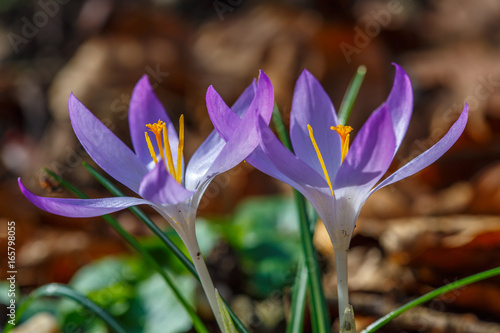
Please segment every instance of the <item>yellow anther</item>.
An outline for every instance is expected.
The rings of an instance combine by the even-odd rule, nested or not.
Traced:
[[[181,182],[182,161],[182,160],[184,144],[184,117],[182,114],[179,119],[179,141],[178,145],[177,164],[176,175],[176,179],[180,184]]]
[[[167,126],[164,122],[160,120],[156,123],[152,124],[147,124],[146,126],[150,131],[154,133],[160,153],[162,159],[163,159],[166,170],[181,184],[182,170],[182,157],[184,145],[184,117],[182,114],[179,120],[179,139],[177,161],[177,169],[175,168],[168,136]],[[156,165],[158,162],[157,157],[150,139],[147,132],[145,132],[145,136],[150,153]],[[162,131],[163,133],[163,143],[162,140]]]
[[[145,132],[145,137],[148,147],[148,148],[153,159],[156,165],[158,163],[157,159],[156,154],[152,145],[151,141],[147,132]]]
[[[323,171],[327,182],[329,187],[331,191],[332,196],[334,196],[333,188],[332,187],[327,170],[322,156],[315,139],[314,139],[312,127],[308,124],[307,126],[309,133],[310,138],[312,143],[314,147]]]
[[[331,130],[332,130],[336,131],[339,135],[341,139],[341,145],[342,153],[341,162],[343,162],[347,154],[349,149],[349,145],[350,133],[353,129],[352,127],[348,126],[340,125],[340,123],[337,127],[333,126],[331,126]]]
[[[146,127],[148,127],[151,132],[155,135],[160,154],[161,157],[164,162],[166,168],[164,151],[163,149],[161,136],[161,132],[165,125],[160,119],[157,123],[151,124],[147,124]]]
[[[166,155],[166,159],[168,164],[168,169],[167,169],[174,178],[176,178],[175,173],[175,169],[172,156],[170,144],[169,143],[168,132],[165,124],[163,124],[163,137],[165,148]]]

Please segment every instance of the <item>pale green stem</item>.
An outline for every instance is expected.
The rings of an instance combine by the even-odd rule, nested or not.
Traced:
[[[221,330],[224,328],[224,324],[218,305],[215,289],[213,282],[209,273],[204,259],[202,255],[197,241],[190,243],[186,243],[186,246],[193,260],[193,263],[198,273],[202,287],[208,300],[216,320]]]
[[[176,230],[182,239],[192,259],[194,265],[199,277],[200,282],[221,332],[224,332],[224,323],[218,304],[215,288],[199,246],[196,235],[194,226],[195,216],[191,216],[189,221],[186,222],[189,230]]]
[[[348,246],[341,246],[335,248],[335,255],[336,265],[337,279],[338,301],[339,320],[341,333],[348,333],[353,331],[354,323],[354,316],[350,310],[348,290],[348,270],[347,272],[348,264]],[[348,315],[346,318],[346,311]],[[347,319],[350,322],[346,322]]]

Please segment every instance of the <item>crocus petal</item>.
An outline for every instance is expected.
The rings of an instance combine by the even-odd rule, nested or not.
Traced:
[[[222,98],[212,86],[208,87],[206,97],[207,110],[209,114],[211,121],[215,128],[219,133],[222,138],[227,141],[234,131],[238,124],[241,120],[227,105]]]
[[[144,204],[152,204],[152,203],[142,199],[130,197],[117,197],[98,199],[75,199],[57,198],[41,197],[34,194],[24,187],[19,177],[18,182],[22,192],[28,200],[41,209],[54,214],[69,217],[91,217],[100,216],[118,211],[126,208],[132,206]]]
[[[186,188],[190,190],[196,189],[201,183],[203,178],[220,153],[225,144],[225,142],[217,131],[213,130],[192,156],[186,169],[185,184]],[[258,84],[253,80],[252,84],[249,85],[236,101],[230,109],[234,112],[230,112],[220,96],[218,96],[213,87],[209,87],[211,95],[217,95],[218,100],[214,103],[221,103],[227,112],[231,114],[227,115],[236,121],[235,123],[239,121],[234,115],[241,117],[246,113],[254,98]]]
[[[137,193],[142,177],[147,173],[147,169],[134,153],[101,122],[71,93],[69,100],[69,114],[74,131],[82,145],[94,161],[111,176]]]
[[[231,110],[241,118],[246,112],[251,104],[255,96],[257,90],[257,86],[258,86],[256,81],[255,78],[252,82],[244,91],[236,101],[231,108]]]
[[[307,164],[300,159],[287,149],[282,144],[261,118],[259,129],[262,142],[260,146],[247,158],[247,162],[263,172],[286,183],[300,191],[299,187],[303,187],[307,186],[311,187],[324,188],[330,192],[326,180]]]
[[[144,198],[152,202],[159,204],[174,204],[185,201],[191,197],[194,192],[187,190],[181,185],[167,172],[162,160],[160,160],[150,172],[144,177],[139,189],[139,194]]]
[[[234,167],[243,161],[259,144],[261,140],[260,134],[257,127],[259,119],[263,119],[260,116],[259,109],[250,108],[241,120],[215,159],[207,172],[204,178],[208,179],[213,177]],[[272,108],[272,104],[270,102],[266,107]]]
[[[130,102],[129,113],[129,125],[131,138],[134,149],[136,153],[139,157],[143,164],[148,165],[153,161],[145,139],[145,132],[148,132],[147,124],[153,124],[161,120],[166,124],[169,137],[169,141],[174,161],[176,160],[178,143],[178,137],[175,128],[162,105],[156,96],[147,76],[145,74],[139,81],[134,88]],[[154,138],[154,134],[150,133],[152,138],[153,146],[158,157],[159,151]]]
[[[272,163],[277,161],[270,158],[270,151],[264,151],[263,147],[269,147],[261,145],[255,149],[252,154],[245,160],[250,164],[262,172],[291,186],[301,193],[313,206],[321,217],[328,216],[334,207],[334,198],[331,193],[325,180],[306,164],[299,160],[292,154],[285,157],[286,161],[293,163],[297,162],[299,165],[291,170],[282,168],[284,163],[281,163],[277,166]],[[278,147],[279,141],[276,137],[276,147]],[[305,176],[305,172],[308,172],[309,177]],[[315,186],[309,183],[318,184]],[[288,151],[285,147],[282,148]],[[270,134],[275,135],[271,132]]]
[[[357,191],[366,190],[367,193],[384,174],[387,170],[393,158],[395,146],[395,138],[392,127],[391,116],[386,106],[382,108],[372,113],[372,114],[357,134],[351,147],[337,174],[334,184],[334,188],[351,187],[357,187]]]
[[[257,169],[270,176],[286,183],[293,187],[305,196],[322,217],[329,217],[335,204],[334,199],[328,186],[326,180],[307,164],[298,158],[286,148],[282,144],[262,119],[259,128],[262,138],[262,143],[247,157],[246,161]]]
[[[324,223],[335,249],[341,250],[339,249],[345,250],[350,242],[357,217],[360,210],[355,201],[355,197],[358,193],[355,189],[349,188],[335,189],[335,199],[334,204],[329,207],[324,207],[323,210],[317,210],[320,217]]]
[[[255,95],[247,110],[241,118],[227,106],[220,96],[213,87],[209,87],[207,94],[207,108],[211,119],[220,136],[227,142],[220,150],[219,153],[210,166],[205,175],[198,179],[195,186],[198,186],[212,178],[216,175],[228,170],[240,163],[256,148],[260,141],[260,136],[257,130],[258,123],[258,119],[261,119],[268,124],[272,115],[274,96],[272,85],[265,73],[260,72],[259,82]],[[201,159],[202,156],[207,156],[206,152],[195,157],[190,163],[195,163],[194,167],[189,167],[190,173],[200,169],[196,164],[202,164]],[[248,95],[238,102],[237,108],[243,107],[250,100]],[[220,147],[203,148],[210,152],[214,152]],[[245,94],[250,95],[253,88],[246,88]],[[191,180],[188,189],[193,186]],[[210,165],[205,162],[204,166]],[[215,142],[218,139],[212,138]]]
[[[262,71],[260,71],[259,76],[257,88],[254,99],[248,108],[248,113],[255,109],[255,111],[259,113],[261,119],[263,119],[266,124],[270,124],[269,123],[271,119],[274,106],[274,92],[272,84],[268,76]]]
[[[229,108],[212,86],[210,86],[207,91],[206,99],[208,112],[211,120],[215,128],[226,142],[233,134],[236,129],[239,125],[241,118]],[[258,111],[263,119],[269,124],[272,115],[274,99],[274,94],[271,82],[265,73],[261,71],[256,93],[245,115],[253,110]]]
[[[463,132],[467,123],[469,108],[466,103],[465,106],[460,116],[443,138],[430,148],[409,162],[385,179],[372,190],[370,194],[383,187],[401,180],[418,172],[433,163],[451,148],[451,147],[458,139]]]
[[[194,153],[188,163],[185,176],[185,183],[186,189],[193,191],[199,187],[203,177],[214,162],[214,161],[220,153],[226,143],[221,137],[217,131],[213,130],[210,134]]]
[[[405,71],[398,65],[394,64],[396,70],[393,87],[385,103],[391,114],[393,124],[393,128],[396,140],[396,150],[393,152],[396,153],[402,142],[406,133],[412,113],[413,105],[413,96],[411,83],[409,78]]]
[[[331,178],[333,179],[341,163],[341,147],[340,138],[338,134],[330,129],[331,126],[338,126],[338,120],[332,102],[316,78],[305,69],[297,80],[293,98],[290,121],[290,136],[294,151],[297,156],[322,175],[323,171],[316,152],[311,140],[307,126],[308,124],[312,127],[314,138],[322,155],[327,170]]]

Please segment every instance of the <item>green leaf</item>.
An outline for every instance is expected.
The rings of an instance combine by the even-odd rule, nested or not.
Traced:
[[[176,300],[170,289],[166,287],[158,275],[154,275],[142,282],[137,287],[137,296],[140,301],[142,310],[144,311],[143,319],[144,323],[143,333],[152,333],[163,332],[167,333],[174,332],[187,332],[192,326],[191,320],[183,308]],[[179,289],[193,301],[196,282],[191,276],[184,276],[176,279],[176,284]]]
[[[110,287],[119,283],[126,283],[133,284],[150,275],[150,271],[144,271],[144,267],[135,264],[136,260],[121,258],[115,258],[109,257],[94,262],[81,268],[73,277],[70,284],[73,288],[87,294]]]
[[[122,258],[106,258],[86,266],[76,273],[71,283],[74,288],[88,294],[89,298],[119,319],[127,328],[129,333],[183,332],[189,330],[192,326],[192,321],[182,304],[178,302],[171,289],[166,286],[160,275],[154,274],[150,268],[136,259]],[[175,287],[192,303],[194,299],[195,279],[188,275],[172,277]]]
[[[42,297],[49,296],[57,296],[69,298],[84,306],[103,320],[115,333],[124,333],[126,332],[120,324],[108,313],[86,297],[81,293],[66,286],[54,283],[52,284],[46,285],[39,288],[34,291],[21,303],[16,312],[16,322],[18,322],[21,318],[26,309],[30,307],[33,302]],[[15,326],[8,324],[4,327],[4,333],[12,330]]]
[[[224,238],[235,251],[244,273],[248,275],[247,292],[259,298],[266,297],[273,291],[282,289],[293,282],[293,276],[289,280],[287,274],[294,275],[300,253],[300,238],[297,227],[298,222],[293,203],[290,198],[282,197],[269,197],[248,200],[238,206],[231,223],[225,222],[220,222],[214,226],[219,229]]]

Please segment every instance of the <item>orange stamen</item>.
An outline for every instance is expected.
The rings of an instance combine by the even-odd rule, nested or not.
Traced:
[[[177,161],[177,170],[175,167],[173,160],[172,153],[169,141],[167,127],[165,123],[160,120],[156,123],[152,124],[147,124],[146,127],[155,135],[161,158],[164,161],[165,169],[181,184],[182,170],[182,157],[184,145],[184,118],[182,114],[179,120],[179,139]],[[149,136],[147,132],[145,132],[145,136],[149,151],[156,165],[158,160]]]
[[[339,135],[341,139],[341,145],[342,153],[341,162],[343,162],[347,154],[349,149],[349,145],[350,133],[353,129],[352,127],[348,126],[340,125],[340,123],[337,127],[333,126],[331,126],[331,130],[332,130],[336,131]]]
[[[164,124],[160,119],[157,123],[151,124],[147,124],[146,127],[148,127],[151,132],[155,135],[160,154],[161,158],[164,162],[165,166],[166,169],[166,165],[164,152],[162,144],[161,132],[164,126]]]
[[[179,141],[178,145],[177,164],[176,175],[176,179],[180,184],[181,182],[182,160],[183,155],[184,141],[184,117],[182,114],[179,119]]]
[[[165,147],[167,163],[168,163],[168,167],[167,171],[175,178],[176,178],[175,171],[171,149],[169,141],[168,132],[166,126],[166,124],[163,124],[163,139]]]

